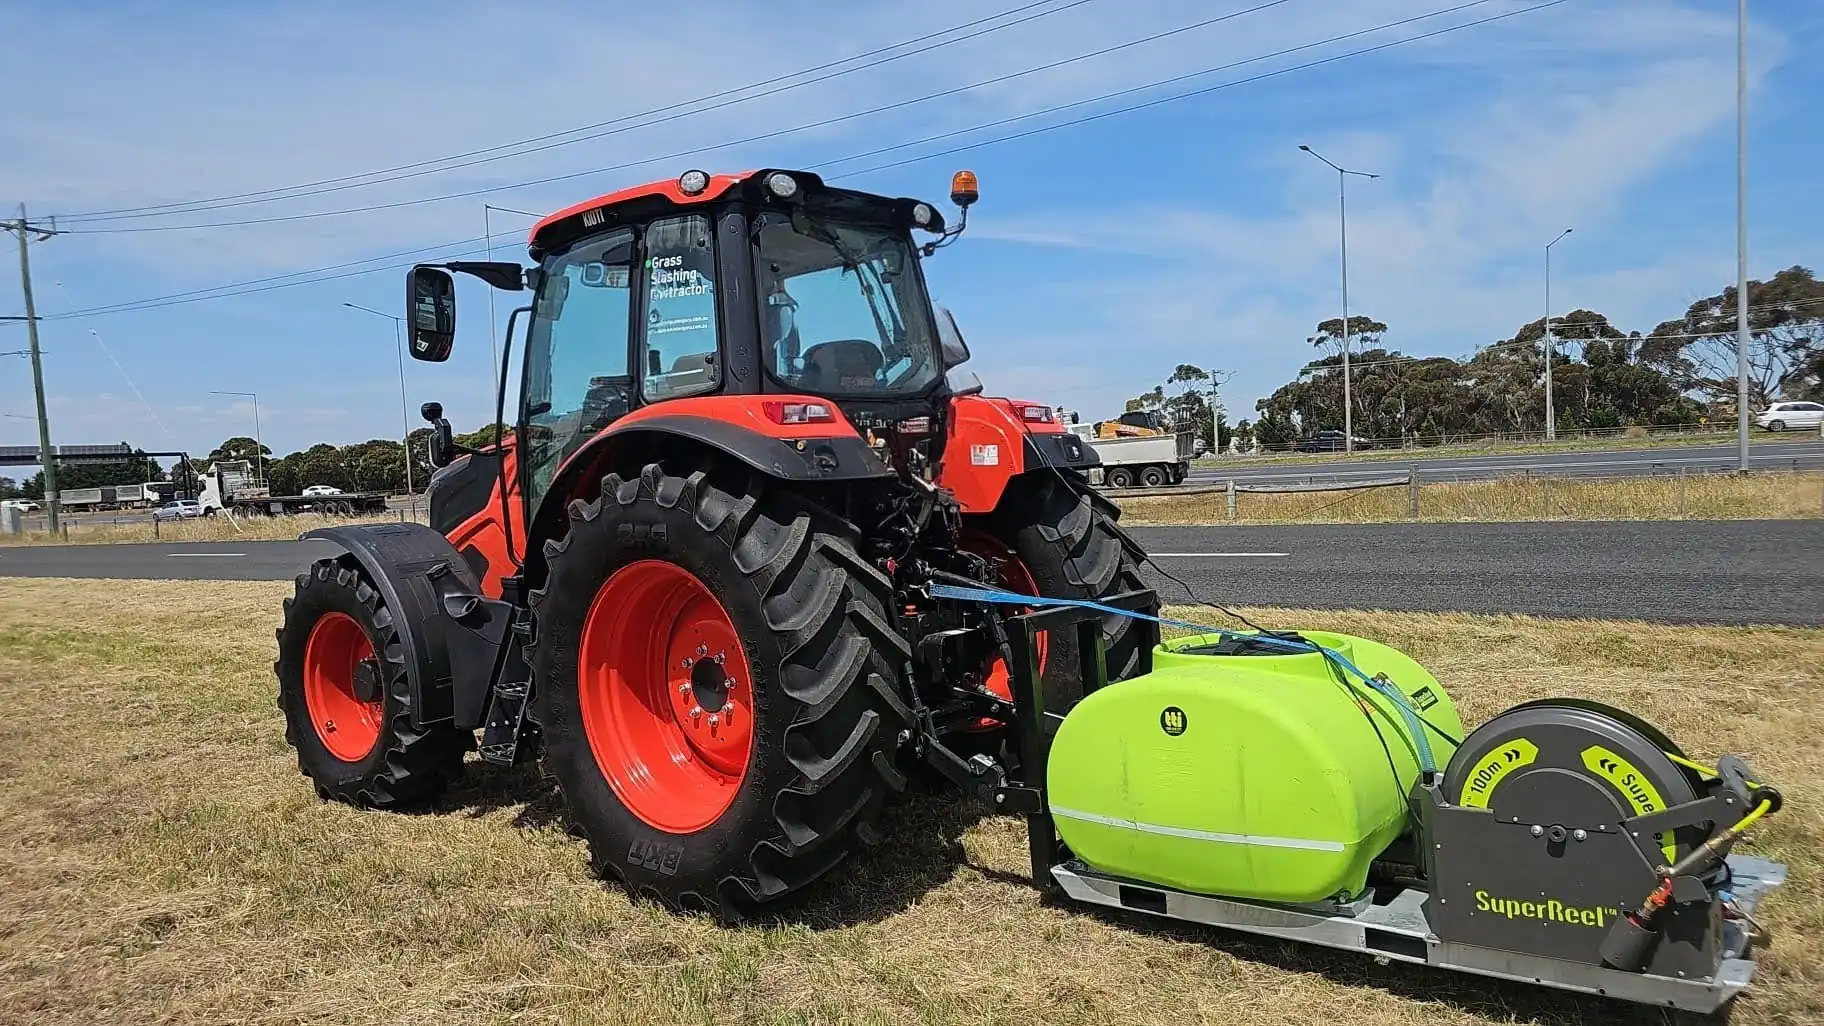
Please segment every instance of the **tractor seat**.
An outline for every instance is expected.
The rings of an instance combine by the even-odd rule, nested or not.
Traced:
[[[647,394],[656,398],[689,393],[700,390],[713,377],[712,358],[711,354],[697,353],[678,357],[672,364],[670,370],[661,374],[648,376],[645,388]]]
[[[883,366],[883,355],[875,345],[861,340],[841,340],[817,344],[806,351],[803,358],[804,371],[800,378],[806,388],[814,392],[839,392],[872,391],[877,387],[878,376]]]

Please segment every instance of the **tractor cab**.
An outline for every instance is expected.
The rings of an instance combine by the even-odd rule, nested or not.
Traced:
[[[692,170],[675,179],[624,190],[555,212],[534,225],[527,248],[536,266],[461,263],[413,268],[409,295],[414,357],[435,362],[447,358],[454,333],[453,269],[478,275],[497,287],[533,292],[525,318],[521,406],[519,410],[520,469],[526,500],[535,509],[568,459],[624,416],[657,404],[717,396],[780,396],[757,407],[775,427],[790,428],[847,422],[884,452],[910,427],[927,436],[943,419],[947,371],[968,357],[952,319],[930,300],[919,259],[958,236],[977,192],[973,174],[961,171],[951,184],[963,220],[951,229],[933,204],[836,188],[807,172],[774,170],[715,176]],[[923,462],[936,461],[924,437]]]

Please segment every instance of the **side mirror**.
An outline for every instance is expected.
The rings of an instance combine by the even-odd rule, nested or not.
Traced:
[[[453,280],[448,271],[436,267],[416,266],[408,274],[407,317],[411,334],[411,354],[414,359],[427,362],[445,362],[453,349],[455,329],[455,293]]]
[[[951,312],[942,306],[934,306],[934,312],[941,353],[942,365],[946,371],[958,366],[970,359],[969,349]]]
[[[450,463],[455,451],[452,428],[449,422],[443,418],[443,410],[439,402],[425,402],[421,408],[421,415],[432,427],[428,443],[428,460],[433,467],[442,468]]]

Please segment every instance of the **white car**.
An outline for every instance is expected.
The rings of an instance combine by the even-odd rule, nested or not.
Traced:
[[[315,496],[338,495],[343,494],[342,490],[333,486],[321,485],[314,485],[304,488],[301,494],[304,496]]]
[[[180,499],[171,501],[153,510],[152,515],[155,521],[196,518],[207,516],[211,513],[196,500],[188,499]]]
[[[0,507],[15,508],[23,513],[36,512],[41,509],[37,502],[26,499],[12,499],[0,501]]]
[[[1808,429],[1816,431],[1824,426],[1824,403],[1805,401],[1784,401],[1775,403],[1755,417],[1754,422],[1757,426],[1770,431],[1778,432],[1790,429]]]

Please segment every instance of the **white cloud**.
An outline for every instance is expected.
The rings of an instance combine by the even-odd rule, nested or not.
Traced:
[[[1207,366],[1215,358],[1237,371],[1228,408],[1240,417],[1312,355],[1300,342],[1318,320],[1339,315],[1336,173],[1295,149],[1303,141],[1346,167],[1374,170],[1380,181],[1349,177],[1350,308],[1393,324],[1388,343],[1409,351],[1461,354],[1541,315],[1541,249],[1563,226],[1576,225],[1578,235],[1557,249],[1553,307],[1591,306],[1644,331],[1733,273],[1733,234],[1704,236],[1681,220],[1682,209],[1639,210],[1640,188],[1714,142],[1734,115],[1733,21],[1700,10],[1618,2],[1571,20],[1516,22],[1497,49],[1453,47],[1420,56],[1478,75],[1479,87],[1353,132],[1309,138],[1295,133],[1253,147],[1278,155],[1282,180],[1277,200],[1251,210],[1216,198],[1193,208],[1133,200],[1090,215],[1041,212],[995,225],[986,235],[1003,242],[1148,257],[1144,278],[1088,281],[1108,337],[1143,336],[1123,351],[1158,350],[1150,366],[1121,360],[1122,383],[1104,387],[1097,399],[1107,406],[1150,385],[1181,355]],[[1634,232],[1644,218],[1666,242],[1648,261],[1585,259],[1571,275],[1562,259],[1571,245],[1627,250],[1612,234]],[[1773,37],[1755,71],[1763,76],[1785,51]]]

